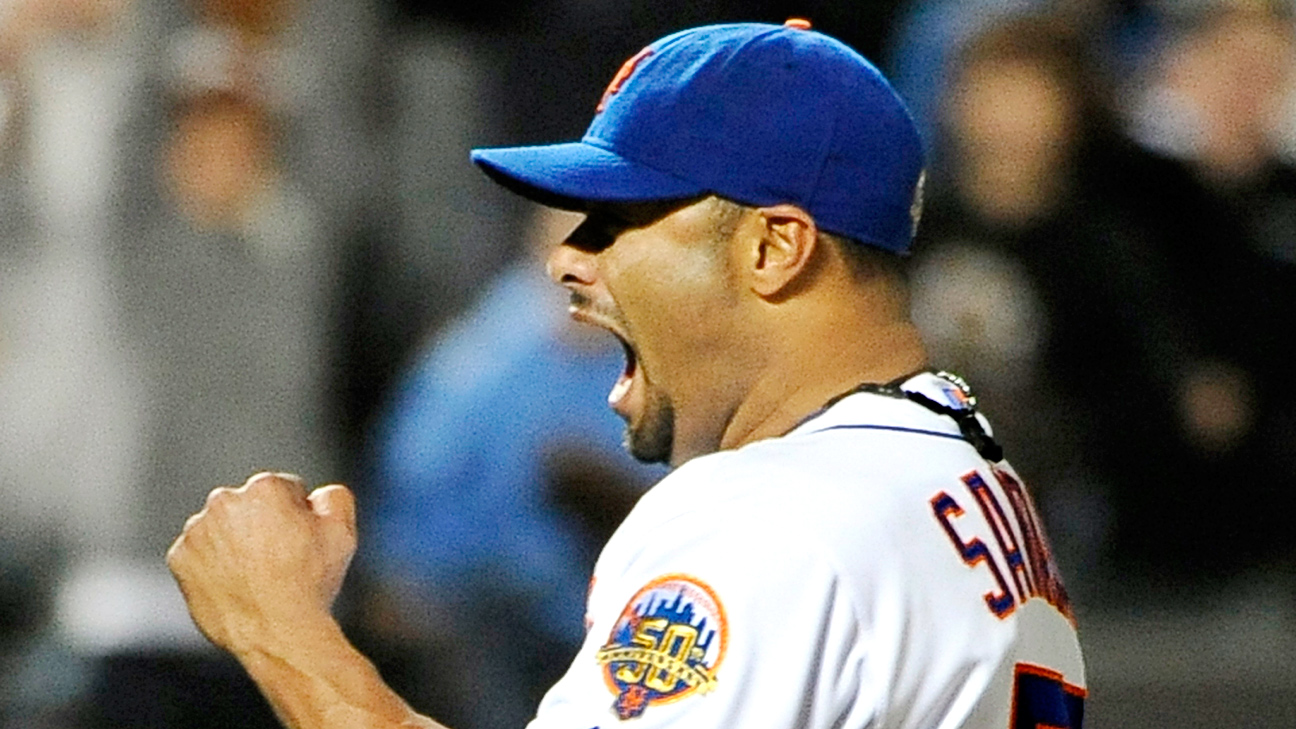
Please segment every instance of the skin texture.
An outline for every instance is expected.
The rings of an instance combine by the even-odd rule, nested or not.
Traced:
[[[661,204],[599,208],[549,258],[550,277],[571,291],[574,318],[611,330],[635,351],[640,380],[616,410],[628,421],[628,440],[635,455],[679,465],[697,456],[784,433],[830,398],[865,381],[886,381],[921,367],[925,357],[916,332],[908,320],[903,284],[888,277],[855,270],[839,246],[823,239],[811,215],[793,205],[741,209],[714,197],[669,207]]]
[[[671,462],[677,436],[690,439],[699,438],[692,430],[676,434],[676,403],[698,402],[714,411],[724,407],[729,399],[707,385],[716,378],[705,374],[721,371],[736,349],[734,279],[722,236],[726,214],[715,205],[699,204],[682,206],[660,204],[596,209],[549,258],[550,277],[572,290],[572,314],[577,320],[608,328],[634,351],[639,380],[625,405],[616,409],[627,421],[627,447],[640,460]],[[712,423],[722,414],[708,411]],[[611,279],[611,289],[598,284]]]
[[[198,627],[214,644],[234,654],[257,683],[284,724],[290,727],[438,727],[435,723],[416,714],[382,682],[375,668],[349,644],[329,612],[356,547],[355,504],[351,491],[337,484],[307,492],[302,480],[290,474],[256,474],[239,488],[217,488],[210,493],[205,508],[187,521],[183,531],[168,551],[167,561]]]
[[[830,399],[864,382],[885,382],[921,368],[926,359],[916,330],[908,320],[904,283],[886,268],[854,264],[837,240],[821,235],[811,215],[791,204],[749,209],[709,197],[683,203],[598,207],[548,258],[549,275],[571,292],[573,318],[612,330],[634,351],[635,377],[614,406],[627,421],[630,444],[641,456],[681,464],[696,456],[784,434]],[[302,480],[285,474],[259,474],[240,487],[215,489],[205,509],[189,520],[167,557],[200,630],[241,661],[285,724],[298,729],[441,726],[415,713],[384,684],[372,665],[349,644],[329,612],[356,545],[354,499],[345,486],[326,486],[308,494]]]

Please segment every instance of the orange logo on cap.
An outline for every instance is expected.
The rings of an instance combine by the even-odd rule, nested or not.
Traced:
[[[640,62],[641,62],[653,53],[652,48],[644,48],[625,62],[615,75],[605,90],[596,108],[596,113],[600,113],[604,110],[612,95],[617,93],[632,74]]]

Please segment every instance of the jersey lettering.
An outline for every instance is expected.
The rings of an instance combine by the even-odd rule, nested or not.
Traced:
[[[1075,625],[1075,620],[1070,601],[1033,503],[1020,481],[1007,469],[997,468],[992,472],[1005,492],[1023,533],[1035,588],[1031,595],[1043,598]]]
[[[965,562],[970,567],[975,567],[980,564],[986,564],[999,588],[998,595],[992,590],[984,595],[985,602],[993,614],[1001,618],[1007,617],[1015,608],[1016,602],[1004,579],[1000,570],[985,543],[977,537],[965,543],[954,528],[951,519],[962,516],[964,511],[953,498],[944,492],[940,492],[931,502],[936,516]]]
[[[1008,469],[996,468],[991,472],[1007,498],[1009,507],[1006,511],[1000,498],[981,474],[974,470],[961,478],[990,528],[997,552],[992,552],[980,538],[963,539],[953,522],[964,515],[964,510],[957,500],[944,490],[931,499],[934,514],[965,563],[972,567],[985,564],[999,589],[985,594],[986,605],[998,618],[1006,618],[1020,602],[1036,597],[1044,599],[1074,624],[1074,619],[1067,596],[1035,510],[1026,490]]]
[[[974,496],[986,520],[990,526],[994,537],[1006,562],[1018,596],[1025,596],[1033,593],[1033,585],[1022,554],[1004,511],[983,478],[975,471],[965,475],[962,479]]]
[[[1086,689],[1064,682],[1062,674],[1046,668],[1020,662],[1015,668],[1015,672],[1010,729],[1082,729]]]

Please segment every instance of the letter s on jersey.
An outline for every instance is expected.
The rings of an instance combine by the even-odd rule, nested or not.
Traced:
[[[964,562],[970,567],[987,566],[996,588],[983,595],[987,606],[998,618],[1007,618],[1019,604],[1034,597],[1043,598],[1074,624],[1069,598],[1063,585],[1037,513],[1025,489],[1013,474],[996,468],[992,473],[1008,504],[1008,510],[1003,507],[1000,496],[989,486],[990,482],[974,470],[960,478],[984,518],[997,550],[993,550],[979,537],[963,540],[953,522],[966,513],[958,501],[944,490],[930,500],[934,515]]]

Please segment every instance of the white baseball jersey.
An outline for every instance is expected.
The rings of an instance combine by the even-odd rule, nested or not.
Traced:
[[[1073,619],[1031,502],[1008,464],[988,461],[966,440],[955,418],[935,412],[930,404],[967,413],[969,396],[958,380],[924,372],[900,385],[933,401],[924,407],[895,389],[891,395],[863,392],[847,396],[784,436],[691,460],[649,491],[610,540],[597,563],[588,603],[588,636],[568,672],[545,696],[529,729],[563,729],[680,727],[761,729],[822,728],[953,729],[957,727],[1079,729],[1086,681]]]

